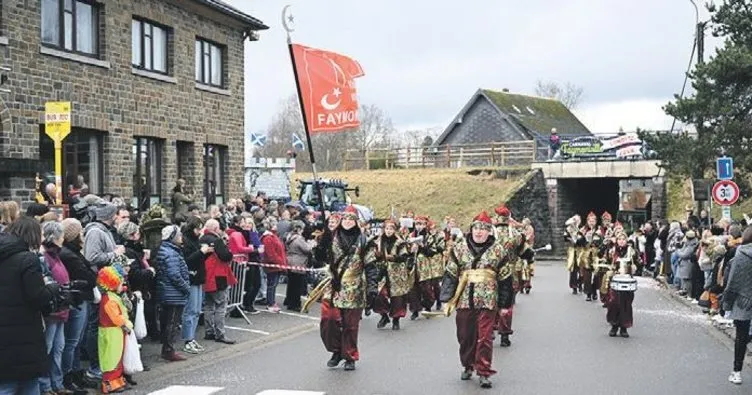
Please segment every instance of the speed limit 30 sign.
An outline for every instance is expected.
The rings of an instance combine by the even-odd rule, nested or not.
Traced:
[[[712,189],[711,193],[714,200],[717,204],[724,206],[728,206],[732,205],[738,201],[740,195],[740,191],[738,186],[735,182],[728,180],[722,180],[715,183]]]

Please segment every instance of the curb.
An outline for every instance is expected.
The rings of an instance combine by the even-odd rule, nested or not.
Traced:
[[[734,351],[735,335],[735,328],[721,328],[711,324],[712,329],[708,330],[709,334],[720,341],[731,350]],[[690,308],[699,312],[702,312],[702,308],[686,300],[686,298],[677,295],[668,284],[665,278],[660,276],[656,279],[670,298]],[[752,345],[748,343],[747,350],[747,356],[752,355]],[[747,359],[746,364],[752,367],[752,360]]]
[[[287,328],[268,336],[239,343],[233,346],[216,350],[212,352],[196,355],[183,362],[165,362],[152,367],[150,371],[138,373],[138,379],[145,382],[163,380],[184,373],[189,370],[193,370],[211,366],[221,361],[241,355],[253,349],[269,346],[296,337],[314,330],[318,328],[318,323],[308,323]]]

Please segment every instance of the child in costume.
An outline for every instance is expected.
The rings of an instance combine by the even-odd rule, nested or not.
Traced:
[[[102,372],[102,392],[106,394],[123,392],[126,388],[123,366],[123,357],[125,346],[126,336],[133,328],[133,324],[128,318],[128,312],[120,295],[123,291],[123,276],[115,267],[110,266],[100,269],[97,278],[97,284],[102,292],[102,297],[99,308],[99,319],[98,348],[100,365]]]

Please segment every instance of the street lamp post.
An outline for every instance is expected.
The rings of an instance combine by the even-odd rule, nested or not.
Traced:
[[[679,100],[683,98],[688,80],[688,78],[696,50],[698,55],[698,63],[703,63],[704,31],[705,23],[700,23],[699,18],[699,10],[695,0],[689,0],[693,6],[695,13],[695,36],[690,57],[683,84],[679,97]],[[674,115],[672,122],[670,133],[673,133],[676,121],[676,117]]]

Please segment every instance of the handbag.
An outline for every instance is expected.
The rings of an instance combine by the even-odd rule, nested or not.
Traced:
[[[123,358],[123,369],[125,374],[131,375],[143,371],[143,365],[141,360],[140,353],[136,336],[135,331],[131,330],[129,334],[125,338],[125,344]]]
[[[701,295],[698,301],[698,306],[706,308],[709,308],[711,304],[710,299],[710,292],[706,289]]]
[[[144,300],[139,297],[136,306],[136,312],[135,316],[134,329],[135,337],[140,340],[146,337],[148,333],[145,321],[144,306]]]

